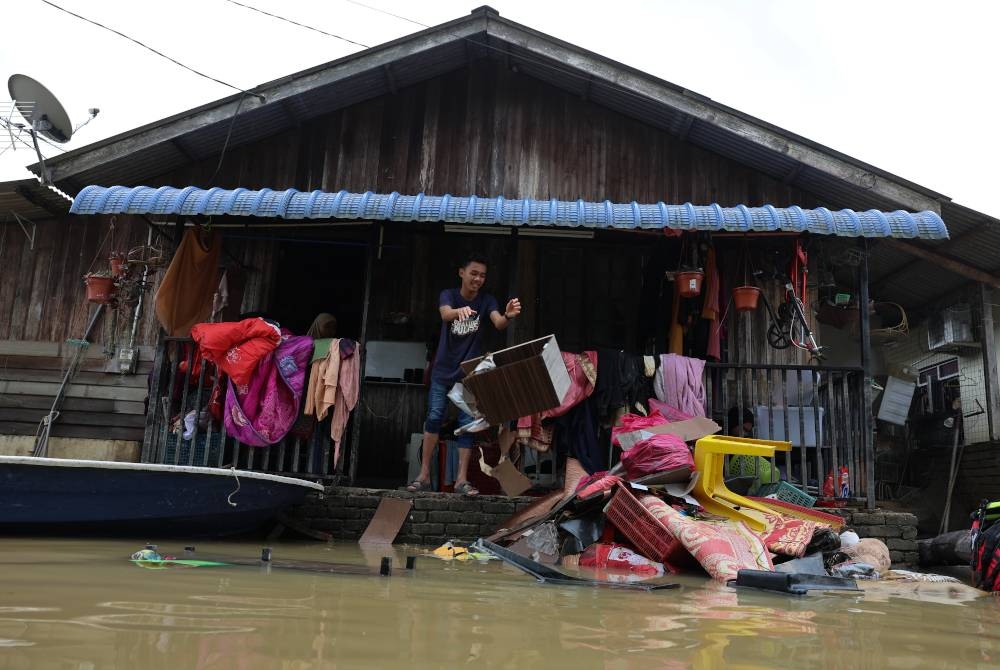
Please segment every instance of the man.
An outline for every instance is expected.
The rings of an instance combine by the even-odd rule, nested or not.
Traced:
[[[461,287],[442,290],[439,300],[439,310],[442,321],[440,337],[432,372],[422,449],[421,469],[418,478],[405,488],[412,492],[430,490],[430,475],[431,459],[438,443],[440,430],[448,403],[447,392],[463,375],[459,363],[480,355],[480,344],[483,327],[482,318],[485,314],[497,330],[505,330],[513,319],[521,313],[521,306],[517,297],[509,300],[502,313],[494,296],[481,291],[487,276],[487,262],[482,256],[470,256],[458,269]],[[471,496],[480,493],[468,481],[468,466],[471,458],[472,436],[464,433],[459,439],[459,461],[454,488],[455,492]],[[470,423],[473,418],[459,411],[459,426]]]

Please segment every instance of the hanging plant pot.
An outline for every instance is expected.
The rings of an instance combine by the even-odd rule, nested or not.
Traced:
[[[685,270],[677,273],[675,279],[678,284],[678,289],[680,297],[689,298],[696,297],[701,293],[704,274],[701,270]]]
[[[124,255],[116,254],[111,256],[109,260],[111,275],[114,277],[122,277],[125,273],[125,267],[126,259]]]
[[[115,294],[114,277],[103,275],[89,274],[84,276],[84,281],[86,288],[86,297],[89,302],[104,304],[110,303],[113,299]]]
[[[740,286],[732,288],[732,293],[735,309],[741,312],[747,312],[757,310],[760,294],[760,289],[755,286]]]

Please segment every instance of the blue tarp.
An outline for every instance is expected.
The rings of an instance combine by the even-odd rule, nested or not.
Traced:
[[[878,237],[948,239],[948,232],[940,215],[930,211],[913,213],[902,211],[805,209],[798,207],[760,207],[653,203],[649,204],[549,200],[507,199],[500,197],[414,195],[311,191],[302,193],[292,188],[284,191],[185,187],[105,187],[94,185],[83,188],[73,201],[71,214],[228,215],[292,219],[332,219],[524,226],[550,226],[592,229],[663,229],[739,232],[802,232],[853,237]]]

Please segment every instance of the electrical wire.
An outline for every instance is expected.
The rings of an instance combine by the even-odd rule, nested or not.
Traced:
[[[149,46],[144,43],[121,32],[59,6],[49,0],[40,0],[45,4],[86,22],[118,35],[167,60],[197,75],[246,94],[252,95],[256,97],[263,103],[265,99],[263,95],[246,90],[201,72]]]
[[[247,94],[245,91],[241,95],[236,108],[230,122],[224,142],[222,147],[217,165],[213,173],[208,182],[209,186],[213,184],[222,166],[225,155],[227,151],[231,136],[236,120]]]
[[[327,32],[311,26],[300,23],[295,21],[234,0],[226,0],[227,2],[262,14],[327,36],[355,45],[365,48],[372,48],[368,45],[366,45],[341,36]]]
[[[401,20],[421,26],[425,28],[430,28],[431,26],[409,18],[389,12],[385,10],[359,2],[355,0],[346,0],[347,2],[367,9],[385,14]]]

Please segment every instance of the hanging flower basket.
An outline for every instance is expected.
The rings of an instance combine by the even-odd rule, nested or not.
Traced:
[[[699,270],[681,270],[674,276],[677,283],[680,296],[684,298],[690,298],[698,296],[701,292],[704,275],[703,271]]]
[[[760,289],[755,286],[747,286],[733,287],[732,293],[735,309],[741,312],[749,312],[757,309],[760,295]]]
[[[110,270],[112,277],[120,277],[124,275],[126,271],[126,258],[124,254],[112,254],[109,259]]]
[[[110,276],[92,273],[84,276],[84,281],[86,288],[86,297],[89,302],[100,304],[105,304],[109,303],[113,300],[115,293],[114,278]]]

